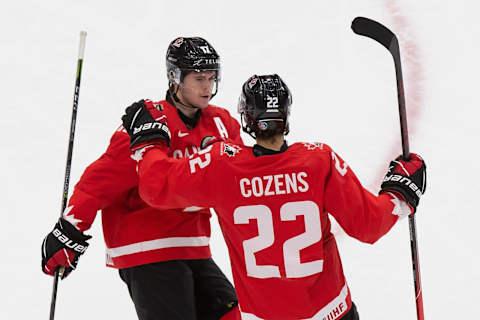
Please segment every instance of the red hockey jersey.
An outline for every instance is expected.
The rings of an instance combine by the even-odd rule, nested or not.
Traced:
[[[210,257],[209,240],[210,236],[209,209],[203,208],[181,206],[161,212],[149,206],[138,195],[138,176],[136,170],[137,162],[132,159],[129,147],[130,140],[128,135],[121,126],[113,135],[107,151],[87,168],[78,182],[70,199],[68,207],[63,216],[82,231],[89,229],[98,210],[102,210],[102,218],[103,232],[106,245],[107,265],[116,268],[124,268],[154,262],[176,259],[197,259]],[[154,103],[163,109],[168,118],[168,123],[171,133],[171,148],[167,156],[179,158],[191,155],[198,151],[202,137],[209,135],[228,137],[241,144],[239,123],[224,109],[210,105],[201,111],[201,115],[194,129],[189,129],[180,118],[176,108],[166,101],[154,102],[147,100],[146,103]]]
[[[141,197],[152,206],[160,208],[179,207],[193,205],[214,207],[228,247],[233,275],[243,319],[265,319],[272,320],[314,319],[329,320],[338,319],[351,308],[351,299],[349,290],[345,280],[335,239],[330,230],[331,224],[327,213],[331,213],[349,235],[364,242],[372,243],[388,232],[398,219],[398,215],[410,213],[408,205],[390,194],[374,195],[362,187],[355,175],[345,162],[325,144],[295,143],[282,153],[257,157],[253,153],[252,148],[226,141],[214,144],[187,159],[178,160],[166,158],[163,148],[151,147],[146,149],[139,163],[139,185]]]

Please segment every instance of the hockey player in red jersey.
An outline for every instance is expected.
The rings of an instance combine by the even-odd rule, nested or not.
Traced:
[[[210,144],[193,156],[179,160],[168,158],[168,118],[163,118],[162,113],[148,105],[137,103],[128,108],[122,119],[131,137],[132,147],[139,161],[139,185],[141,197],[153,207],[164,208],[192,205],[214,206],[229,250],[234,280],[243,319],[292,320],[296,319],[343,320],[359,318],[345,279],[335,239],[330,230],[329,212],[335,218],[349,235],[364,242],[373,243],[389,231],[400,217],[414,213],[421,195],[425,190],[425,164],[419,156],[412,154],[410,159],[392,161],[379,195],[374,195],[363,188],[350,167],[327,145],[320,143],[296,143],[288,146],[284,138],[288,131],[288,119],[292,97],[285,83],[277,75],[252,76],[243,86],[239,104],[244,130],[256,138],[257,145],[249,147],[227,140]]]
[[[235,319],[235,315],[239,316],[235,291],[232,285],[211,258],[209,245],[210,231],[210,213],[208,207],[182,206],[161,211],[148,205],[139,196],[136,162],[131,156],[129,135],[122,126],[113,134],[107,151],[86,169],[70,198],[68,207],[54,229],[45,239],[42,246],[42,270],[51,276],[60,265],[66,266],[64,277],[75,268],[79,257],[87,249],[89,236],[83,234],[91,227],[98,210],[102,210],[102,221],[107,257],[107,266],[119,269],[120,276],[127,286],[140,320],[166,319],[193,320],[226,319]],[[209,104],[210,99],[216,94],[220,77],[220,59],[214,48],[203,38],[176,38],[169,46],[166,57],[167,73],[169,84],[166,100],[155,102],[144,100],[145,105],[162,111],[162,116],[168,117],[171,136],[168,157],[179,158],[191,156],[199,150],[201,139],[207,135],[219,136],[241,144],[240,125],[226,110]]]

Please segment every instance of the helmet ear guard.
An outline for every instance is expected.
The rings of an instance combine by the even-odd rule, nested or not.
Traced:
[[[167,77],[170,85],[174,83],[176,83],[178,86],[182,80],[183,82],[183,78],[181,77],[182,73],[180,69],[174,64],[168,61],[168,58],[166,63],[167,65]]]
[[[254,138],[259,137],[269,137],[281,133],[285,135],[289,133],[289,128],[288,119],[292,102],[291,94],[288,88],[281,78],[277,74],[259,76],[255,75],[251,77],[244,83],[238,104],[238,111],[241,115],[242,129]]]

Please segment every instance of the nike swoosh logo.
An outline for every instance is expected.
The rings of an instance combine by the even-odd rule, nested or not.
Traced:
[[[178,137],[184,137],[188,135],[190,134],[188,132],[184,133],[180,131],[178,131]]]

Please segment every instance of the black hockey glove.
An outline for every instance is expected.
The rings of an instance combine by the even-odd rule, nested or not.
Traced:
[[[42,268],[43,272],[50,275],[54,275],[55,270],[61,266],[65,266],[65,271],[62,277],[63,280],[70,272],[76,268],[80,255],[82,255],[88,247],[88,243],[85,241],[90,240],[91,236],[85,235],[77,229],[73,225],[61,217],[56,224],[52,232],[47,235],[43,241],[41,250],[42,252]]]
[[[380,193],[391,192],[397,194],[412,207],[414,213],[419,203],[420,198],[426,189],[426,167],[425,163],[421,157],[411,152],[409,160],[402,160],[401,157],[398,157],[390,163],[389,169],[382,183]]]
[[[134,151],[148,145],[154,144],[164,140],[169,146],[170,140],[170,132],[166,123],[167,121],[165,114],[149,100],[141,100],[134,103],[125,110],[125,113],[122,117],[123,126],[130,136],[130,148]]]

